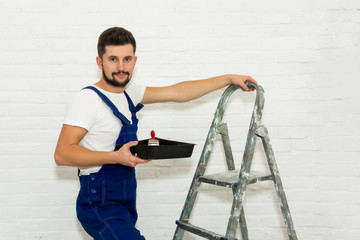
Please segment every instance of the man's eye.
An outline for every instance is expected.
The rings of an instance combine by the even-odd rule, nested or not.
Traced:
[[[125,62],[129,62],[133,59],[131,57],[127,57],[125,58],[124,59]]]
[[[110,61],[114,62],[115,60],[116,62],[116,58],[110,58]]]

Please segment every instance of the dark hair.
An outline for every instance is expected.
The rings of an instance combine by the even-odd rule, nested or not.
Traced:
[[[134,54],[136,50],[136,42],[131,32],[123,28],[119,27],[113,27],[106,30],[99,36],[97,48],[99,57],[102,58],[106,51],[105,47],[108,45],[123,45],[130,44],[133,46]]]

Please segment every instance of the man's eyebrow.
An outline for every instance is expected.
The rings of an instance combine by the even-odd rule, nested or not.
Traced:
[[[108,56],[108,58],[120,58],[118,56],[110,55],[112,56]],[[130,55],[128,56],[123,57],[125,58],[132,58],[135,56]]]

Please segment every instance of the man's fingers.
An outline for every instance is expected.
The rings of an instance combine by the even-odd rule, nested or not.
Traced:
[[[150,160],[140,159],[139,157],[138,162],[140,164],[146,163],[150,161],[152,160]]]
[[[249,88],[245,83],[246,81],[251,82],[257,84],[257,81],[255,80],[250,76],[246,76],[246,77],[243,83],[240,83],[240,87],[241,87],[243,91],[253,91],[256,89],[254,88]]]
[[[243,82],[239,84],[241,85],[240,86],[243,91],[250,91],[249,87]]]
[[[247,80],[256,84],[258,84],[256,80],[255,80],[250,76],[249,75]]]
[[[143,164],[148,162],[152,160],[148,160],[142,159],[138,157],[133,156],[135,157],[134,158],[132,162],[134,163],[132,164],[133,166],[134,167],[139,164]]]
[[[138,141],[133,141],[129,142],[123,145],[129,148],[133,146],[136,146],[138,143]]]

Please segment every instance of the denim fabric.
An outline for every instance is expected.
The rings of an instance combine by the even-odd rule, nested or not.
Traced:
[[[86,175],[79,176],[80,184],[80,191],[77,200],[77,216],[85,231],[96,240],[146,240],[135,227],[137,219],[136,200],[136,189],[137,185],[134,168],[117,164],[103,165],[99,172]],[[113,111],[115,115],[119,118],[123,125],[116,143],[121,144],[137,140],[137,128],[138,120],[135,113],[142,108],[141,104],[134,106],[129,96],[124,92],[128,101],[129,107],[132,114],[132,123],[125,118],[116,108],[109,99],[94,87],[86,87],[95,91]]]

